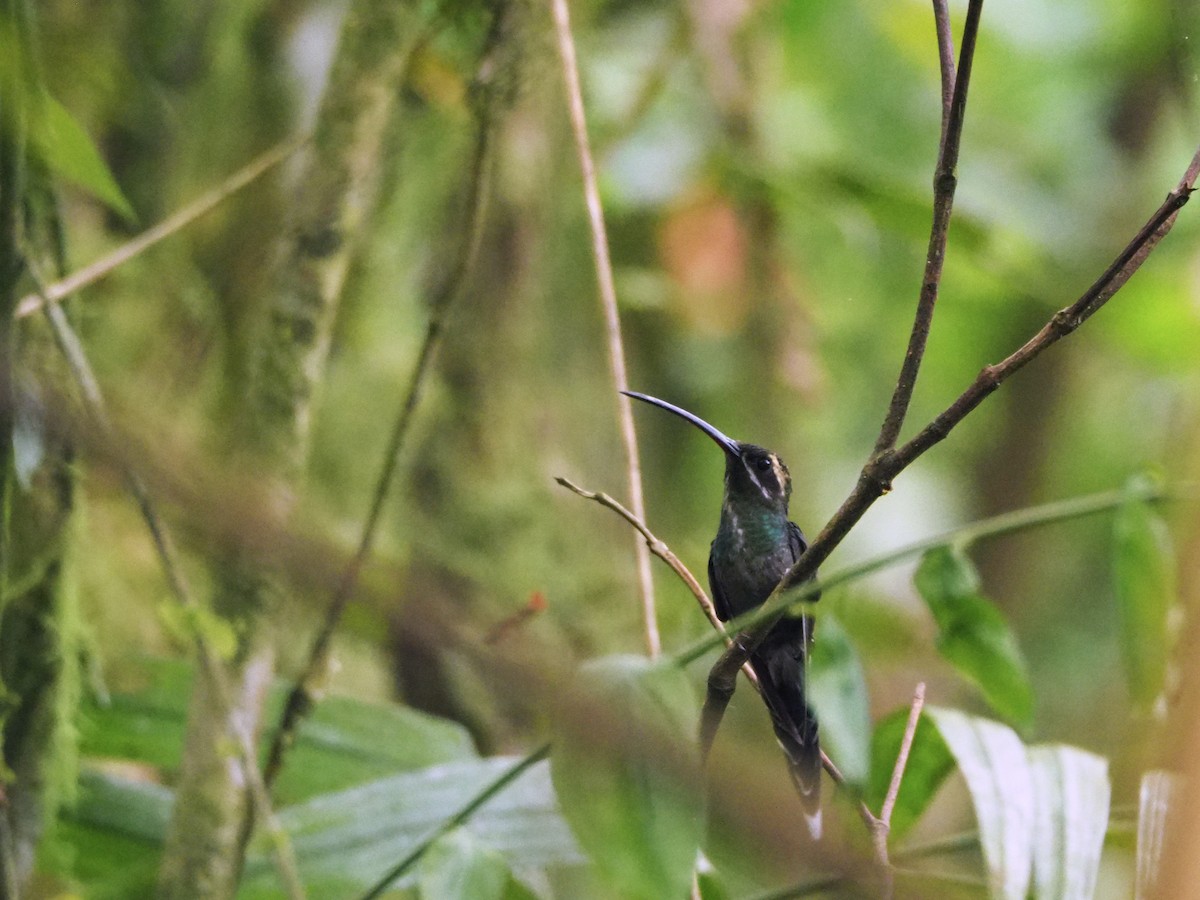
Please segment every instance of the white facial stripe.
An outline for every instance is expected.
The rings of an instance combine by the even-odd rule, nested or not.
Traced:
[[[773,454],[770,457],[776,480],[781,492],[785,492],[788,478],[777,456]]]
[[[742,462],[745,469],[753,482],[758,488],[764,499],[770,501],[772,497],[771,493],[762,483],[759,479],[754,469],[743,456]]]

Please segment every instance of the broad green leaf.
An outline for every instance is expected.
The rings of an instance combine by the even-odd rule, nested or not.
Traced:
[[[279,811],[280,822],[290,834],[303,878],[312,896],[340,896],[367,888],[405,856],[432,831],[514,764],[515,758],[499,757],[450,763],[374,781],[341,791],[316,797]],[[537,764],[479,809],[467,824],[473,836],[500,853],[512,869],[579,865],[584,859],[557,807],[546,762]],[[248,863],[243,897],[276,897],[280,888],[266,843],[255,843]],[[395,889],[413,884],[417,875],[410,871],[394,883]]]
[[[452,763],[382,779],[278,810],[280,821],[292,839],[304,883],[312,897],[339,896],[363,892],[478,792],[514,764],[513,758],[492,758]],[[151,885],[172,803],[171,791],[157,784],[91,771],[82,776],[79,802],[59,819],[59,856],[74,856],[50,868],[88,887],[86,896],[142,896],[145,890],[105,893],[109,884]],[[470,821],[470,830],[480,843],[497,851],[509,867],[523,869],[579,865],[584,860],[556,806],[547,763],[537,764],[480,809]],[[260,836],[252,845],[239,898],[274,898],[282,892],[265,838]],[[504,883],[507,894],[516,898],[528,893],[511,881]],[[411,871],[393,885],[398,888],[414,885],[417,875]]]
[[[808,696],[818,718],[822,743],[849,782],[859,786],[866,781],[870,764],[870,738],[871,732],[868,695],[861,663],[857,653],[838,621],[831,614],[822,618],[813,651],[809,672]]]
[[[31,140],[34,151],[50,171],[88,191],[131,223],[137,219],[132,208],[87,132],[63,105],[49,95],[43,95],[43,101],[38,107],[40,114],[32,123]]]
[[[686,896],[691,883],[693,866],[704,828],[702,797],[695,749],[697,718],[695,700],[685,673],[675,665],[653,663],[640,657],[616,655],[587,664],[581,670],[569,702],[574,703],[572,719],[561,727],[552,754],[552,773],[564,816],[597,870],[620,896],[655,899]]]
[[[891,833],[894,839],[902,838],[918,820],[941,785],[954,769],[954,759],[937,729],[923,714],[916,729],[891,820]],[[877,724],[871,744],[871,767],[866,796],[867,805],[878,813],[888,790],[910,711],[906,706],[892,713]]]
[[[84,769],[80,775],[77,802],[63,811],[40,851],[39,867],[44,871],[55,872],[86,888],[80,894],[99,900],[122,900],[129,897],[152,896],[162,847],[162,841],[173,801],[172,792],[161,785]]]
[[[1011,728],[997,722],[968,715],[955,710],[934,707],[925,710],[940,732],[965,779],[975,810],[991,895],[1002,900],[1025,900],[1031,877],[1035,820],[1034,782],[1025,746]]]
[[[433,844],[422,859],[418,876],[420,895],[423,900],[500,900],[504,895],[510,872],[504,859],[499,853],[482,843],[465,828],[458,828],[443,836]]]
[[[1120,619],[1120,635],[1126,675],[1133,700],[1143,708],[1148,708],[1160,694],[1163,686],[1169,652],[1168,629],[1168,611],[1176,595],[1173,557],[1170,540],[1164,523],[1145,502],[1131,498],[1121,506],[1114,519],[1114,563],[1115,589]]]
[[[940,654],[964,676],[977,685],[992,708],[1003,717],[1020,726],[1028,726],[1032,721],[1033,697],[1025,663],[1014,635],[1002,613],[981,594],[979,578],[972,563],[956,548],[940,547],[926,552],[917,570],[914,583],[930,610],[938,630],[936,645]]]
[[[1180,776],[1163,770],[1154,770],[1144,775],[1140,786],[1137,837],[1137,857],[1136,900],[1145,900],[1157,896],[1156,885],[1170,816],[1173,804],[1180,795]]]
[[[284,804],[399,772],[420,769],[434,764],[477,756],[470,736],[460,725],[400,706],[368,703],[335,695],[322,700],[300,730],[276,785],[276,797]],[[177,661],[145,659],[123,663],[122,683],[114,689],[110,703],[86,706],[81,732],[81,752],[86,756],[113,758],[151,765],[171,773],[179,764],[193,673],[193,666]],[[288,685],[280,680],[272,689],[265,720],[276,721]]]
[[[1107,760],[1074,747],[1059,745],[1042,745],[1028,748],[1036,801],[1033,868],[1034,894],[1039,900],[1091,900],[1094,894],[1109,815],[1110,789]]]

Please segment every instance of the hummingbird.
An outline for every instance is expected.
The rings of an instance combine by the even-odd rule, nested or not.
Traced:
[[[761,606],[808,546],[801,529],[789,520],[790,472],[777,454],[763,447],[731,439],[703,419],[666,401],[639,392],[621,391],[628,396],[672,412],[706,433],[725,453],[724,493],[718,530],[709,550],[708,577],[715,610],[720,621],[728,621]],[[822,766],[817,721],[806,699],[806,662],[813,643],[813,620],[810,615],[783,615],[748,659],[754,670],[778,740],[789,763],[789,773],[799,794],[810,833],[815,840],[821,835],[820,779]]]

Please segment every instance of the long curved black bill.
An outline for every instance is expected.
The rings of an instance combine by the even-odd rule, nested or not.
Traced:
[[[740,453],[740,446],[738,442],[728,437],[713,426],[697,416],[675,405],[649,395],[631,391],[620,391],[625,395],[659,407],[673,413],[690,422],[709,436],[728,454],[737,457]]]

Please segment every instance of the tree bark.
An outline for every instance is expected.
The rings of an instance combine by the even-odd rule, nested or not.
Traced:
[[[372,208],[383,134],[420,26],[416,4],[385,0],[356,0],[346,12],[338,47],[309,148],[298,170],[294,200],[279,240],[263,329],[257,338],[237,440],[248,451],[257,469],[276,486],[273,494],[283,513],[290,511],[306,459],[315,392],[321,382],[337,310],[358,235]],[[198,679],[192,698],[179,787],[160,872],[159,896],[166,898],[215,898],[234,894],[253,817],[240,760],[234,755],[233,724],[256,732],[261,723],[263,701],[273,670],[273,655],[263,622],[270,609],[268,582],[263,560],[237,554],[223,562],[213,607],[236,625],[240,644],[230,672],[235,689],[232,709],[225,709],[203,679]]]

